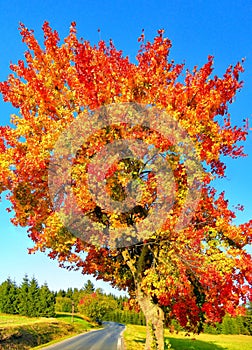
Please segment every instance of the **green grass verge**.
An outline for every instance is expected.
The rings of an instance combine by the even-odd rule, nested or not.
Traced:
[[[171,334],[166,330],[165,333],[165,339],[169,340],[171,345],[174,350],[242,350],[240,349],[252,350],[252,337],[243,335],[215,335],[203,334],[197,335],[185,336],[185,333]],[[127,350],[136,350],[134,349],[143,350],[144,348],[146,332],[146,328],[143,326],[127,325],[125,332],[123,334],[125,344]]]
[[[96,324],[90,322],[81,315],[74,315],[74,317],[72,320],[72,315],[67,313],[59,313],[55,316],[57,320],[66,322],[70,324],[74,325],[75,328],[80,330],[81,331],[85,330],[89,330],[92,328],[96,327]]]
[[[94,324],[91,324],[80,315],[75,315],[73,321],[70,314],[61,314],[54,318],[29,318],[24,316],[0,314],[0,350],[21,350],[38,349],[50,344],[90,330],[92,328],[94,328]]]

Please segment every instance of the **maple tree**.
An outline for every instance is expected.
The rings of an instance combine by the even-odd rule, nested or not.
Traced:
[[[239,142],[246,139],[247,131],[245,127],[232,126],[227,108],[242,85],[238,76],[243,70],[241,63],[228,67],[223,77],[213,76],[213,57],[209,56],[206,64],[200,68],[196,67],[191,71],[187,70],[183,79],[184,65],[168,60],[171,44],[161,29],[152,42],[145,41],[144,32],[139,39],[140,47],[135,64],[114,47],[112,40],[108,45],[102,40],[95,46],[77,38],[75,22],[71,26],[69,34],[61,44],[58,34],[45,22],[43,26],[44,36],[44,47],[40,46],[31,30],[20,24],[20,31],[23,41],[28,47],[24,59],[10,65],[12,72],[6,81],[0,83],[0,90],[5,101],[11,103],[20,112],[11,116],[11,126],[0,126],[0,192],[6,191],[14,215],[12,219],[13,224],[28,227],[29,235],[35,244],[30,253],[39,250],[47,253],[50,258],[57,259],[62,267],[79,269],[120,288],[126,289],[145,314],[147,327],[146,349],[164,349],[163,324],[169,325],[175,317],[185,329],[200,331],[204,322],[219,322],[226,313],[233,315],[242,313],[242,304],[251,298],[252,269],[251,257],[246,250],[246,245],[251,244],[252,221],[239,225],[232,224],[236,214],[229,209],[224,193],[218,194],[210,183],[213,177],[225,177],[224,155],[235,158],[245,156]],[[74,235],[61,219],[52,200],[48,178],[52,158],[56,142],[75,120],[89,121],[93,111],[98,110],[98,114],[115,107],[121,117],[126,106],[129,110],[142,111],[153,122],[160,117],[158,110],[167,112],[187,134],[195,148],[195,152],[203,169],[195,208],[188,203],[189,178],[185,161],[176,144],[165,137],[165,130],[154,129],[145,124],[127,124],[123,118],[90,134],[79,148],[72,163],[71,186],[82,212],[102,229],[98,238],[100,245],[80,234]],[[130,238],[132,244],[112,245],[101,235],[107,228],[112,232],[117,229],[133,234],[132,227],[145,222],[160,194],[158,187],[159,179],[151,168],[146,172],[144,161],[128,156],[115,162],[107,171],[105,188],[110,197],[118,203],[123,202],[127,194],[126,188],[130,177],[142,188],[138,205],[122,213],[108,211],[97,204],[89,192],[86,174],[93,157],[105,146],[119,140],[133,138],[147,143],[143,158],[153,145],[173,172],[173,204],[162,217],[162,226],[134,242],[134,236]],[[191,216],[186,225],[177,225],[185,215]],[[57,200],[64,204],[64,193]],[[183,212],[186,203],[187,210]]]

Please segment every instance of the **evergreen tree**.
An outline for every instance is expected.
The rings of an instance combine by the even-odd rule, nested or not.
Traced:
[[[245,321],[246,317],[244,317],[238,316],[237,319],[237,326],[239,333],[237,334],[248,335],[249,335],[248,329],[246,327],[246,323]]]
[[[88,280],[84,285],[83,291],[87,294],[91,294],[94,293],[95,289],[94,284],[90,281],[92,280]]]
[[[55,293],[50,291],[46,283],[40,288],[34,276],[30,282],[26,273],[21,284],[18,288],[15,283],[9,278],[0,285],[0,312],[5,313],[14,314],[18,314],[26,316],[35,317],[39,316],[52,317],[55,315]]]
[[[20,315],[27,316],[28,314],[28,300],[29,282],[28,276],[29,275],[25,274],[21,285],[18,290],[18,311]]]
[[[17,314],[18,312],[17,299],[17,287],[15,283],[9,278],[7,280],[0,285],[0,312],[4,313],[13,314]]]
[[[78,288],[74,288],[73,292],[72,299],[74,302],[75,312],[78,312],[79,310],[78,308],[79,302],[81,298],[80,295],[81,297],[81,291],[78,290]]]
[[[60,289],[57,293],[57,295],[55,296],[60,297],[65,297],[66,296],[66,292],[64,290]]]
[[[247,314],[246,313],[246,318],[245,323],[246,321],[246,327],[250,335],[252,335],[252,302],[251,302],[248,307]]]
[[[237,318],[233,318],[228,315],[226,315],[223,320],[221,324],[222,334],[239,334],[239,327],[237,323]]]
[[[48,286],[45,282],[44,285],[40,288],[39,293],[39,297],[40,301],[39,306],[39,315],[45,317],[54,317],[55,315],[55,305],[56,301],[55,294],[49,290]]]
[[[65,296],[71,299],[73,298],[73,289],[72,288],[68,288]]]
[[[39,288],[37,280],[33,277],[30,282],[28,292],[28,296],[27,300],[28,304],[28,309],[27,316],[31,317],[35,317],[39,316],[40,306],[40,297]]]

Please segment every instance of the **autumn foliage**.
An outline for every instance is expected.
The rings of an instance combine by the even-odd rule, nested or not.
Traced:
[[[209,56],[205,65],[201,68],[195,67],[191,72],[182,65],[169,60],[171,44],[161,29],[152,42],[146,41],[143,32],[139,39],[140,48],[136,57],[137,63],[133,63],[115,48],[112,41],[107,45],[103,40],[93,47],[88,41],[78,40],[75,23],[71,26],[69,34],[61,44],[58,34],[45,22],[43,26],[44,36],[44,48],[38,43],[32,31],[21,24],[20,31],[23,41],[28,47],[24,59],[10,66],[12,71],[7,80],[0,84],[0,89],[5,102],[9,102],[19,111],[11,116],[11,125],[0,127],[0,190],[7,193],[13,215],[12,224],[27,227],[35,246],[29,252],[43,251],[69,269],[79,268],[120,288],[128,289],[131,296],[139,303],[156,338],[156,349],[163,349],[163,344],[158,330],[162,328],[163,320],[167,325],[175,317],[183,327],[200,332],[203,322],[219,322],[226,313],[233,315],[243,312],[241,305],[251,298],[252,270],[251,257],[244,248],[252,242],[252,221],[239,225],[232,224],[236,214],[230,210],[224,193],[218,194],[211,185],[212,178],[225,176],[224,156],[235,158],[245,156],[240,141],[245,141],[247,132],[245,127],[232,126],[228,108],[242,85],[238,76],[244,71],[241,63],[228,67],[223,77],[213,76],[213,57]],[[156,198],[156,179],[151,172],[145,177],[142,163],[126,160],[115,165],[107,175],[107,190],[111,197],[119,201],[125,195],[121,173],[141,178],[146,196],[142,196],[138,210],[116,218],[98,206],[87,196],[88,188],[80,185],[81,181],[85,185],[85,171],[94,154],[107,144],[132,135],[170,155],[168,161],[174,173],[176,189],[176,199],[172,209],[165,218],[162,228],[138,244],[113,249],[108,245],[97,247],[73,235],[60,221],[50,197],[48,182],[48,168],[55,143],[64,130],[79,116],[88,118],[88,112],[104,106],[124,103],[141,104],[169,112],[187,133],[195,146],[195,151],[204,169],[200,191],[200,197],[191,220],[186,227],[176,230],[176,222],[181,212],[186,195],[187,179],[181,158],[161,134],[142,126],[134,127],[120,123],[95,134],[82,147],[73,165],[73,186],[85,214],[105,227],[130,226],[145,218]],[[149,332],[146,349],[150,349],[150,336]]]

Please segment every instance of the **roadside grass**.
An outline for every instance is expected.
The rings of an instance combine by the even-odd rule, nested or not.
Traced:
[[[75,315],[73,321],[71,314],[62,314],[58,315],[54,318],[30,318],[18,315],[14,315],[0,314],[0,350],[18,350],[39,349],[56,342],[90,330],[91,328],[95,328],[95,324],[92,324],[85,319],[80,315]]]
[[[213,335],[209,334],[191,335],[190,337],[186,337],[184,333],[181,333],[177,335],[172,335],[167,332],[166,331],[165,335],[169,340],[172,346],[175,350],[179,349],[180,350],[224,350],[242,350],[240,349],[252,350],[252,337],[244,335]]]
[[[25,316],[17,315],[4,314],[0,314],[0,327],[4,327],[7,326],[9,327],[19,325],[24,325],[36,323],[43,321],[46,319],[49,323],[52,320],[56,320],[53,318],[42,318],[44,317],[37,318],[33,317],[29,318]]]
[[[97,325],[96,324],[89,321],[86,317],[79,314],[75,314],[73,319],[72,319],[72,315],[69,313],[57,313],[56,318],[57,320],[66,322],[75,326],[75,328],[79,328],[81,331],[85,331],[90,330],[90,329],[96,327],[97,329]],[[72,321],[73,320],[73,323]]]
[[[165,330],[165,339],[169,340],[173,350],[242,350],[240,349],[252,350],[252,336],[238,335],[217,335],[203,334],[197,335],[185,336],[185,333],[181,332],[178,334],[172,334]],[[127,325],[126,329],[123,334],[124,341],[127,350],[136,350],[134,349],[143,350],[144,348],[146,332],[146,327],[144,326]]]

